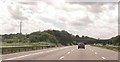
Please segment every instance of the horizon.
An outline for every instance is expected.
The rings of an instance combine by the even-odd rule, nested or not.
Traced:
[[[68,32],[70,34],[74,35],[74,36],[78,35],[79,37],[85,36],[86,37],[86,36],[91,38],[94,38],[95,39],[107,40],[107,39],[110,39],[114,37],[119,36],[119,35],[114,36],[109,38],[96,38],[97,37],[87,36],[87,35],[78,35],[78,34],[72,34],[72,33]],[[19,32],[18,33],[0,34],[1,37],[2,35],[10,35],[10,34],[20,34]],[[22,33],[22,35],[29,35],[30,34],[33,33],[32,31],[31,33]],[[43,32],[48,30],[40,31],[40,32]],[[63,30],[57,30],[57,31],[63,31]],[[39,31],[34,31],[34,32],[39,32]],[[49,31],[50,29],[48,29]],[[65,31],[65,30],[64,30]]]

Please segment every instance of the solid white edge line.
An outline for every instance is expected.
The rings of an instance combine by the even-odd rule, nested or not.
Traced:
[[[38,53],[30,54],[17,57],[10,58],[8,59],[4,59],[7,60],[11,60],[21,58],[34,55],[39,54],[46,52],[55,51],[60,49],[53,49],[53,50],[40,52]],[[62,49],[69,48],[67,47],[62,47],[64,48],[60,48]]]
[[[8,59],[4,59],[7,60],[11,60],[19,58],[21,58],[34,55],[43,53],[45,52],[40,52],[38,53],[30,54],[17,57],[10,58]]]

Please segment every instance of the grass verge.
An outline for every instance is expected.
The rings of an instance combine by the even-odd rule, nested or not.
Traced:
[[[57,46],[53,43],[47,42],[40,42],[28,43],[6,43],[2,42],[4,43],[0,43],[0,46]]]
[[[120,47],[116,47],[104,45],[91,45],[94,46],[107,49],[115,51],[120,52]]]

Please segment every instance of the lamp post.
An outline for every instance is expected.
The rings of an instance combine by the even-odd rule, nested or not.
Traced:
[[[22,32],[22,21],[20,21],[20,26],[19,31],[20,29],[19,38],[19,44],[21,42]]]
[[[22,21],[20,21],[20,34],[22,34],[22,30],[21,32],[22,26]]]

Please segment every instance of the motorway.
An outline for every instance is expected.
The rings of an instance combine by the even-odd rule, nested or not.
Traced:
[[[91,46],[89,45],[84,46],[87,48],[83,49],[77,49],[77,46],[72,46],[60,47],[45,49],[41,50],[29,51],[25,52],[15,53],[10,54],[2,55],[2,60],[118,60],[118,52],[117,52],[110,50],[100,48]]]

